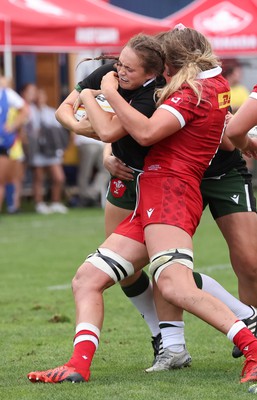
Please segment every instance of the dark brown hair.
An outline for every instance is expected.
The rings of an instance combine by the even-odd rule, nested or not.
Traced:
[[[152,73],[157,76],[162,75],[164,71],[165,55],[161,45],[157,39],[154,36],[142,34],[138,34],[130,39],[124,47],[130,47],[137,54],[141,61],[141,64],[144,69],[146,73]],[[102,55],[98,57],[92,58],[85,58],[80,61],[77,67],[84,61],[99,60],[117,60],[120,58],[116,55],[110,55]]]

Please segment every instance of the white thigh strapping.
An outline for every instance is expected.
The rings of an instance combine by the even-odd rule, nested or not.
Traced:
[[[193,253],[191,249],[181,248],[176,249],[171,249],[164,251],[158,253],[151,257],[150,261],[149,272],[154,278],[156,283],[162,271],[167,267],[173,264],[178,263],[182,264],[191,269],[193,269]]]
[[[135,272],[132,264],[116,253],[108,249],[104,248],[99,248],[94,254],[89,255],[85,261],[89,261],[91,263],[97,268],[101,270],[107,274],[112,279],[116,282],[120,281],[129,276],[132,276]]]

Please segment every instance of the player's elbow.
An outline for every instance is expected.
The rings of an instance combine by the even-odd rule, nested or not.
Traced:
[[[109,125],[111,124],[106,124],[105,126],[101,125],[101,128],[97,129],[97,133],[103,142],[108,143],[112,143],[127,135],[127,134],[125,131],[117,129],[111,129],[113,128]]]
[[[112,135],[108,128],[109,127],[102,126],[97,129],[96,128],[96,132],[100,138],[102,142],[103,142],[107,143],[112,141]]]
[[[141,146],[146,147],[153,145],[155,142],[154,138],[151,134],[150,132],[142,132],[136,139],[136,140]]]
[[[139,143],[140,146],[145,147],[150,146],[149,141],[147,138],[139,138],[135,140]]]
[[[134,138],[141,146],[146,147],[153,145],[157,141],[156,138],[158,135],[158,131],[155,127],[148,123],[147,123],[143,125],[142,125],[134,130],[134,136],[132,133],[132,135]]]

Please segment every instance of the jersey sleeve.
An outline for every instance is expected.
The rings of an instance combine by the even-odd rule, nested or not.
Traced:
[[[257,83],[253,88],[253,89],[249,97],[252,98],[256,99],[257,101]]]
[[[166,110],[174,115],[178,120],[182,128],[189,122],[195,118],[197,102],[198,100],[196,96],[190,88],[185,88],[180,93],[179,91],[172,94],[172,96],[165,100],[158,108]]]

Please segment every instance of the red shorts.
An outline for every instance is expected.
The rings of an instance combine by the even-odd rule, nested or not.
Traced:
[[[150,224],[165,224],[178,227],[184,230],[192,237],[199,223],[202,213],[202,198],[198,181],[189,183],[176,177],[164,177],[159,175],[155,177],[144,174],[140,177],[140,186],[139,203],[135,215],[132,214],[121,223],[114,232],[135,240],[144,244],[144,227]]]

